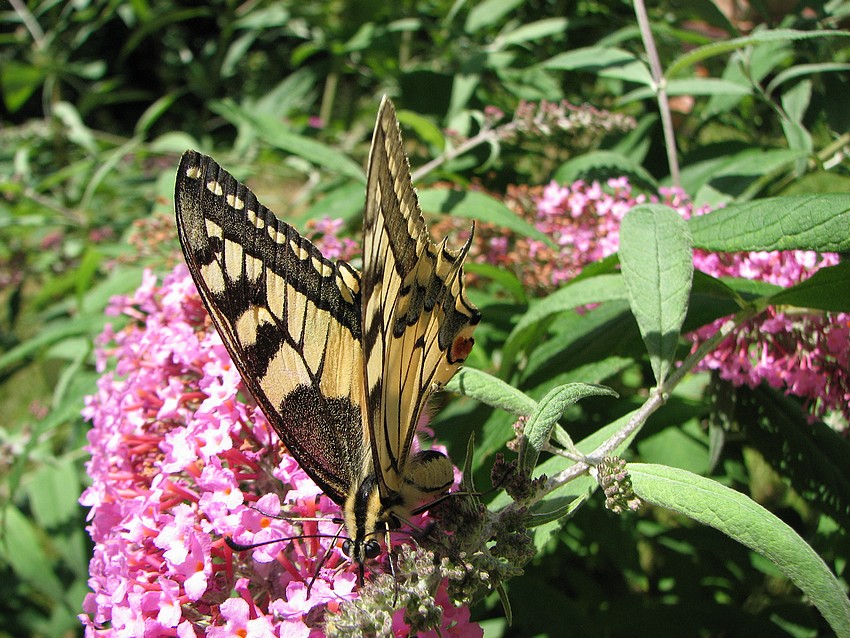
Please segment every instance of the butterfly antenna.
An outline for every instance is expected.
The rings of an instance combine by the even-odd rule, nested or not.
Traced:
[[[232,536],[225,536],[225,543],[234,551],[241,552],[281,542],[289,542],[295,540],[307,538],[338,538],[328,534],[318,534],[302,535],[304,534],[290,537],[284,537],[246,544],[239,543],[233,540]]]
[[[321,569],[330,557],[332,551],[340,537],[343,527],[341,524],[336,533],[332,537],[332,542],[319,561],[314,570],[307,587],[306,594],[306,598],[309,599],[311,594],[312,587],[319,575]],[[329,537],[327,534],[323,537]]]
[[[330,517],[323,516],[321,517],[307,517],[272,514],[266,512],[252,504],[249,504],[245,506],[269,518],[291,522],[330,522],[341,525],[344,525],[344,519],[338,516]]]

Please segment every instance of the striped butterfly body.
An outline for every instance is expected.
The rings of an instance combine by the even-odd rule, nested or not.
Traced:
[[[178,232],[187,264],[203,300],[246,385],[287,448],[320,488],[343,509],[347,537],[342,550],[362,571],[364,562],[380,554],[379,535],[407,519],[415,508],[446,493],[454,480],[450,461],[436,451],[410,453],[415,430],[429,395],[449,381],[468,355],[473,344],[472,333],[481,316],[464,292],[463,265],[472,238],[458,251],[432,241],[422,218],[392,103],[385,97],[380,107],[368,162],[362,274],[345,261],[330,262],[315,246],[257,201],[255,195],[208,157],[190,150],[184,154],[177,174],[175,197]]]

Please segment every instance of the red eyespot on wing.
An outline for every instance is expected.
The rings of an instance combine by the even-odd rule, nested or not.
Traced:
[[[449,360],[453,363],[461,362],[465,360],[471,351],[474,343],[474,339],[470,337],[459,336],[458,335],[454,340],[451,347]]]

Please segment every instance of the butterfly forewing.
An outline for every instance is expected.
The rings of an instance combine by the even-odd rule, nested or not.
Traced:
[[[425,225],[411,181],[408,161],[403,149],[397,118],[391,101],[383,99],[374,133],[369,161],[364,232],[362,289],[363,299],[363,355],[365,360],[366,414],[379,485],[384,498],[401,490],[413,435],[430,391],[447,383],[464,360],[472,344],[472,333],[481,316],[464,293],[462,263],[469,247],[469,241],[461,250],[453,251],[432,241]]]
[[[361,409],[363,403],[360,276],[346,262],[332,262],[324,258],[315,246],[259,203],[253,193],[208,157],[189,150],[181,160],[175,191],[178,230],[186,261],[204,302],[245,383],[271,423],[301,466],[331,498],[341,505],[361,477],[368,452]]]

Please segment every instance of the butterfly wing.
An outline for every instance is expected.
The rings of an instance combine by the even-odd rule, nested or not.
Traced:
[[[360,475],[369,453],[362,426],[362,369],[360,275],[347,262],[326,260],[315,246],[258,202],[254,194],[208,157],[188,150],[181,160],[176,183],[175,200],[179,238],[192,275],[206,307],[244,381],[271,424],[301,466],[332,499],[341,505]]]
[[[363,346],[367,425],[382,496],[400,492],[413,436],[425,403],[432,390],[447,383],[467,356],[472,345],[472,333],[480,318],[479,312],[467,299],[464,290],[462,265],[472,239],[459,250],[448,249],[444,240],[439,246],[432,241],[425,225],[411,180],[408,160],[404,152],[398,123],[392,102],[383,98],[374,132],[368,167],[366,210],[364,221],[364,251],[361,287],[363,298]]]

